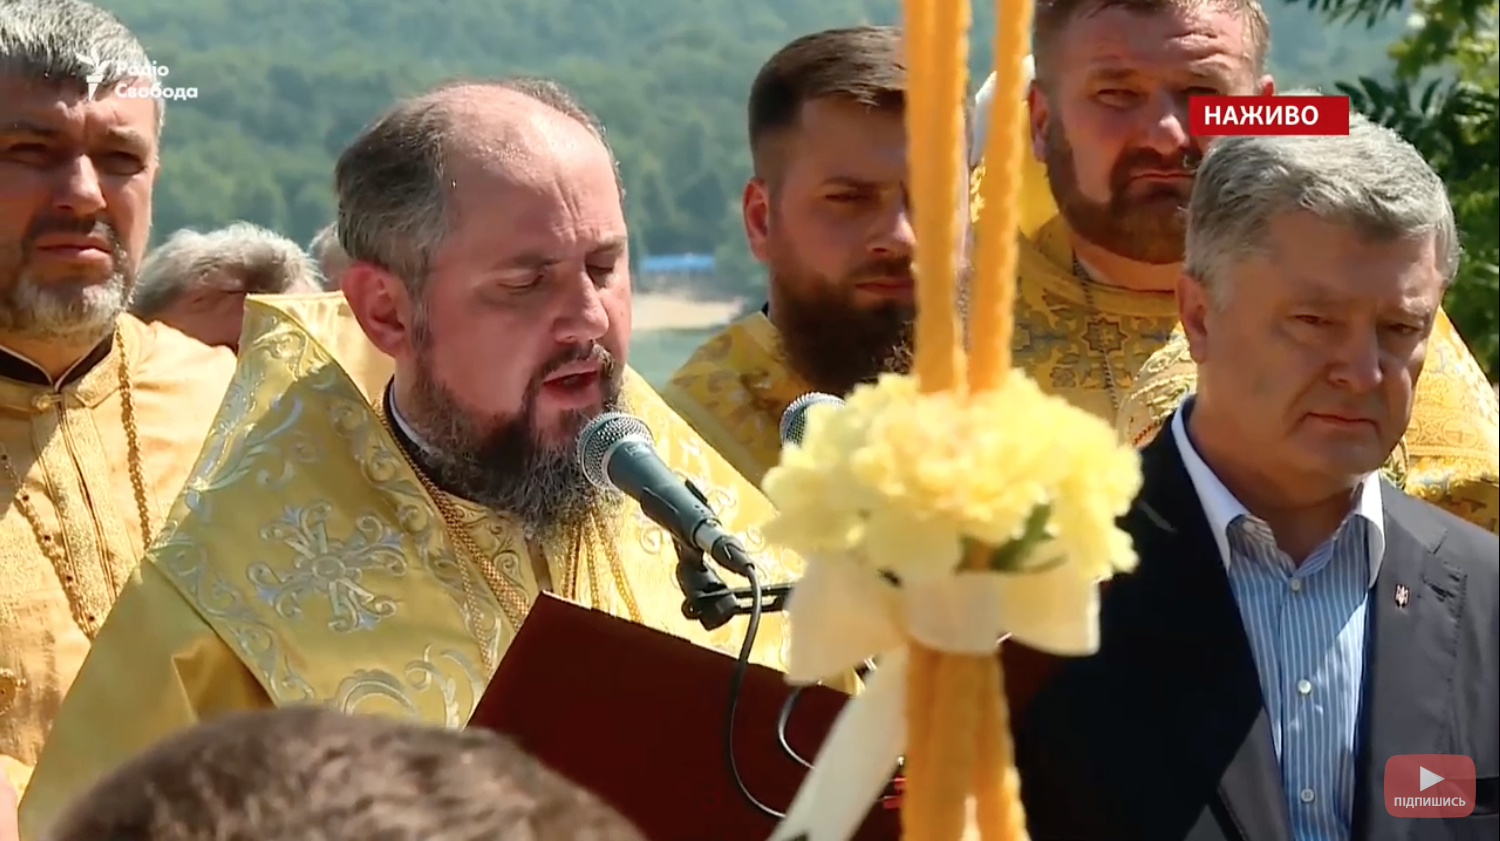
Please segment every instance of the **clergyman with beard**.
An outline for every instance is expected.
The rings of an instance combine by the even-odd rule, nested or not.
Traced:
[[[1028,138],[1033,153],[1042,163],[1057,213],[1034,230],[1023,231],[1019,261],[1014,360],[1045,389],[1113,422],[1122,399],[1146,358],[1166,341],[1176,324],[1175,287],[1182,258],[1186,204],[1206,140],[1188,134],[1189,96],[1270,94],[1274,88],[1264,66],[1270,40],[1264,12],[1257,0],[1040,0],[1034,18],[1035,77],[1030,88]],[[1000,235],[984,231],[984,209],[979,206],[975,223],[981,235]]]
[[[748,130],[754,170],[742,198],[743,222],[752,253],[766,268],[769,301],[764,309],[734,321],[704,343],[674,375],[664,394],[669,403],[747,478],[758,484],[780,455],[779,421],[788,404],[809,390],[841,395],[885,372],[905,373],[910,367],[915,295],[912,265],[914,238],[908,201],[905,118],[906,77],[899,30],[890,27],[864,26],[817,32],[794,40],[767,60],[752,84],[748,108]]]
[[[159,166],[162,101],[119,95],[119,89],[139,82],[123,74],[151,63],[137,39],[111,14],[80,0],[0,0],[0,501],[0,701],[0,771],[23,792],[56,713],[101,626],[194,464],[235,365],[230,352],[206,347],[164,326],[145,324],[125,312],[149,236],[152,190]]]
[[[250,300],[236,383],[215,422],[216,436],[137,578],[126,587],[64,706],[20,812],[26,837],[37,837],[82,786],[175,729],[228,710],[315,702],[358,713],[387,713],[449,727],[462,726],[535,599],[543,590],[720,650],[736,651],[746,629],[740,619],[709,633],[683,617],[672,542],[634,503],[593,488],[574,461],[575,437],[588,420],[610,409],[626,409],[650,426],[663,459],[706,492],[729,529],[742,530],[770,518],[769,503],[681,421],[625,363],[631,328],[628,240],[616,167],[598,123],[555,83],[515,80],[449,85],[398,104],[355,139],[336,167],[340,239],[351,259],[340,293]],[[771,668],[783,666],[783,626],[767,616],[752,657]],[[800,574],[800,560],[768,549],[755,554],[765,579],[787,581]]]

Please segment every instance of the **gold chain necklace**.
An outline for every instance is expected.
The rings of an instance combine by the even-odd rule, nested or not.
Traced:
[[[480,615],[479,598],[470,573],[471,566],[478,569],[502,608],[518,627],[528,608],[525,598],[506,584],[490,558],[482,551],[469,533],[461,515],[412,458],[400,441],[384,408],[383,396],[375,404],[376,415],[396,443],[396,449],[417,478],[436,508],[447,536],[463,557],[458,558],[464,606],[471,632],[479,645],[483,668],[486,674],[493,674],[496,668],[485,630],[478,623]]]
[[[1095,283],[1079,259],[1075,256],[1073,262],[1073,273],[1081,286],[1089,313],[1088,317],[1089,327],[1085,333],[1085,341],[1091,349],[1102,358],[1106,388],[1112,411],[1112,422],[1118,422],[1121,409],[1121,403],[1117,378],[1108,351],[1102,347],[1102,343],[1098,338],[1103,326],[1102,315],[1097,305],[1094,290]]]
[[[148,550],[152,542],[152,517],[147,492],[133,394],[133,385],[127,356],[118,331],[113,339],[118,360],[118,377],[122,406],[122,422],[126,435],[128,469],[142,530],[142,546]],[[16,505],[31,527],[40,546],[62,581],[68,581],[66,550],[61,541],[48,534],[44,522],[32,502],[4,444],[0,441],[0,468],[14,488]],[[59,412],[66,411],[66,398],[59,392],[54,405],[59,406]]]
[[[459,558],[461,581],[471,632],[479,643],[485,671],[493,675],[496,665],[485,642],[485,636],[477,625],[479,601],[469,570],[471,565],[479,570],[489,588],[515,626],[519,628],[530,608],[527,597],[504,578],[490,556],[482,551],[469,532],[463,517],[444,492],[435,484],[402,444],[384,405],[384,396],[373,405],[377,416],[392,438],[404,461],[416,476],[437,510],[449,539],[466,558]],[[642,621],[642,614],[626,577],[617,547],[605,540],[604,550],[616,585],[624,601],[628,617],[639,625]],[[574,541],[572,557],[566,565],[559,591],[566,597],[577,599],[579,558],[583,553],[585,540],[581,529]],[[597,603],[599,586],[596,572],[590,563],[590,583]],[[596,515],[591,515],[590,522],[597,526]]]

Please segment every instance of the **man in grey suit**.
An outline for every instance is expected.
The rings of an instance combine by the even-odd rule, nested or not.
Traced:
[[[1378,472],[1407,427],[1430,331],[1461,254],[1451,207],[1441,180],[1415,150],[1393,133],[1353,114],[1348,137],[1228,137],[1210,148],[1193,187],[1178,307],[1198,370],[1198,390],[1143,453],[1144,490],[1124,521],[1141,557],[1137,571],[1109,582],[1102,596],[1100,651],[1092,657],[1053,661],[1051,674],[1016,717],[1017,759],[1033,839],[1192,839],[1196,841],[1455,841],[1500,837],[1496,782],[1500,774],[1500,546],[1495,535],[1401,492]],[[1431,819],[1410,816],[1387,795],[1387,762],[1413,754],[1462,754],[1475,763],[1472,813]]]

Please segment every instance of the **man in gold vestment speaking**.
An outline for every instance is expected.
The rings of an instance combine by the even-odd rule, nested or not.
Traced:
[[[236,709],[307,703],[358,713],[383,713],[451,727],[463,726],[536,596],[545,590],[723,651],[737,650],[745,628],[741,620],[707,633],[682,617],[672,541],[633,504],[591,487],[573,460],[574,438],[588,419],[615,407],[634,413],[651,428],[664,461],[699,485],[729,528],[743,534],[772,513],[763,497],[707,446],[625,365],[631,302],[625,220],[615,166],[596,121],[551,82],[514,81],[449,86],[398,105],[353,142],[336,167],[340,238],[354,263],[342,277],[343,295],[279,296],[250,302],[237,373],[214,425],[213,445],[196,468],[157,542],[121,598],[62,711],[20,812],[24,838],[37,841],[71,797],[122,761],[184,725]],[[799,572],[798,561],[766,548],[753,531],[745,539],[768,581],[787,581]],[[772,667],[782,666],[782,626],[765,622],[753,658]]]
[[[109,13],[79,0],[7,0],[0,7],[0,502],[0,751],[0,775],[23,792],[57,712],[94,639],[198,456],[214,410],[222,399],[234,365],[232,354],[203,345],[165,326],[145,324],[125,312],[149,237],[152,189],[159,167],[162,100],[120,95],[141,81],[127,76],[151,62],[133,35]]]

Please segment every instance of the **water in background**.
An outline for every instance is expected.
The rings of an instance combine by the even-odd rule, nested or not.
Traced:
[[[636,331],[633,337],[629,353],[629,364],[651,384],[659,389],[665,384],[672,374],[691,354],[702,343],[722,327],[715,327],[687,330],[670,330]]]

